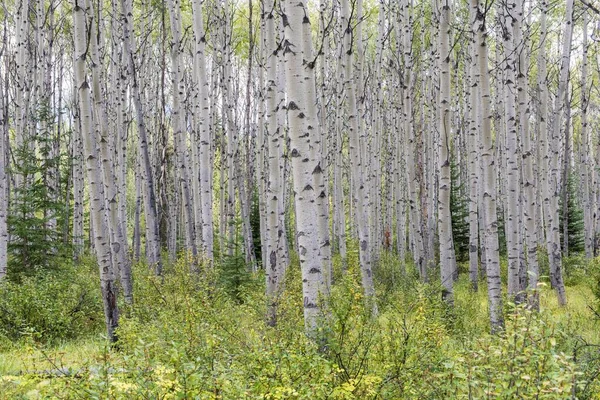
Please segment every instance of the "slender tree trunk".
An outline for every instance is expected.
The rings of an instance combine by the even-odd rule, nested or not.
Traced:
[[[583,54],[581,68],[581,136],[582,141],[581,162],[580,168],[581,172],[581,180],[583,188],[582,199],[582,206],[584,214],[584,245],[586,258],[590,259],[593,258],[594,227],[593,214],[593,198],[590,187],[591,175],[590,171],[594,171],[593,164],[594,166],[593,157],[590,157],[591,151],[590,135],[588,127],[588,108],[589,104],[588,83],[588,52],[589,48],[588,39],[588,33],[589,17],[586,9],[583,14],[583,37],[582,42]]]
[[[8,200],[8,180],[6,172],[9,137],[7,105],[5,98],[8,94],[5,90],[5,82],[6,77],[0,71],[0,282],[7,275],[8,251],[8,235],[7,222]],[[3,59],[6,45],[2,45],[0,52],[0,62]]]
[[[187,149],[185,136],[186,130],[185,126],[184,109],[182,105],[182,97],[185,93],[185,89],[183,73],[181,62],[181,21],[180,0],[169,0],[168,5],[170,17],[172,34],[172,46],[171,50],[172,72],[173,110],[172,119],[176,149],[177,162],[179,165],[179,179],[182,195],[182,204],[185,215],[185,236],[188,249],[196,260],[198,253],[195,240],[193,205],[189,185],[190,182],[186,157]],[[197,269],[196,261],[194,261],[192,269]]]
[[[100,59],[97,40],[102,36],[99,30],[100,22],[92,17],[89,48],[92,64],[92,92],[95,105],[96,133],[99,144],[104,186],[108,220],[108,234],[110,238],[113,264],[120,278],[125,300],[129,303],[133,303],[133,289],[130,260],[127,255],[127,247],[118,216],[118,196],[114,171],[113,153],[109,147],[109,142],[111,141],[108,124],[108,116],[100,85]],[[87,0],[87,8],[92,11],[94,15],[100,15],[100,10],[94,10],[91,0]]]
[[[503,66],[504,74],[503,78],[504,102],[504,118],[505,138],[507,145],[505,153],[507,166],[506,191],[505,229],[508,259],[508,294],[511,299],[515,299],[519,296],[520,285],[519,281],[520,259],[520,250],[519,246],[521,241],[519,236],[520,208],[520,177],[518,159],[517,131],[518,127],[515,99],[517,61],[515,47],[515,25],[517,21],[513,5],[506,2],[501,3],[503,26],[502,30],[504,49],[503,57],[504,61]]]
[[[479,83],[480,79],[477,64],[476,19],[477,21],[478,4],[478,0],[470,0],[470,12],[469,16],[471,25],[473,29],[470,50],[472,55],[472,59],[468,66],[469,72],[469,103],[468,108],[470,112],[469,119],[469,136],[467,140],[469,180],[469,278],[474,291],[478,291],[479,271],[479,221],[478,208],[479,188],[480,184],[479,177],[479,145],[478,134],[481,128],[480,119],[480,103],[479,105],[480,92]]]
[[[93,111],[91,101],[90,87],[87,78],[85,68],[88,44],[87,42],[88,34],[86,27],[89,27],[91,18],[85,16],[93,11],[83,7],[78,0],[74,0],[73,17],[74,21],[75,63],[76,86],[78,91],[80,104],[82,133],[87,171],[90,202],[90,213],[95,229],[94,237],[95,247],[100,273],[101,288],[108,339],[112,342],[116,341],[115,329],[118,325],[119,314],[116,299],[115,274],[111,264],[111,252],[109,240],[106,236],[107,228],[104,210],[104,197],[96,145],[96,140],[93,129]]]
[[[373,314],[377,314],[377,306],[374,297],[375,292],[372,273],[371,252],[369,245],[369,229],[367,209],[369,203],[368,186],[364,178],[365,171],[363,170],[366,165],[362,162],[365,158],[361,156],[361,148],[366,145],[364,138],[364,133],[358,132],[361,127],[357,108],[356,91],[353,69],[353,54],[351,37],[352,33],[352,24],[348,0],[342,0],[341,23],[344,30],[344,86],[346,97],[347,117],[349,125],[349,150],[351,162],[351,174],[353,181],[353,196],[356,208],[356,220],[358,226],[359,254],[362,284],[366,300]]]
[[[559,220],[559,201],[561,190],[559,157],[560,145],[560,117],[565,114],[569,105],[567,88],[569,71],[573,25],[573,0],[567,0],[566,17],[562,48],[561,64],[558,89],[556,95],[554,112],[555,116],[552,120],[551,131],[551,136],[552,151],[549,164],[548,177],[549,201],[550,205],[548,222],[550,226],[550,233],[547,239],[547,243],[550,266],[550,278],[552,286],[556,291],[560,305],[566,305],[567,300],[562,275],[562,257],[560,243]],[[568,182],[562,182],[564,186]]]
[[[441,8],[439,37],[440,41],[440,59],[439,63],[440,73],[440,117],[439,121],[440,143],[439,174],[438,225],[439,233],[441,282],[443,287],[442,298],[449,304],[453,304],[453,275],[456,268],[456,262],[452,232],[452,223],[450,201],[452,184],[451,179],[450,154],[450,139],[451,135],[450,112],[450,48],[449,44],[450,32],[450,19],[451,13],[450,0],[444,0]]]
[[[476,21],[477,43],[477,62],[479,70],[480,101],[482,106],[481,123],[481,134],[480,138],[482,149],[481,157],[483,166],[483,209],[485,233],[484,238],[485,242],[486,270],[488,290],[488,303],[492,333],[502,329],[504,325],[502,311],[502,289],[500,273],[499,252],[496,205],[496,194],[495,148],[492,138],[492,120],[493,116],[490,104],[490,76],[488,62],[487,34],[485,23],[485,11],[480,3]]]
[[[194,20],[195,50],[194,62],[197,67],[198,80],[199,84],[198,96],[200,112],[200,161],[200,173],[199,177],[200,181],[200,202],[202,226],[202,251],[208,262],[212,264],[213,256],[213,242],[214,238],[213,227],[212,191],[213,187],[212,172],[210,156],[211,150],[210,128],[209,124],[210,114],[209,87],[210,83],[207,76],[206,67],[206,34],[204,30],[202,4],[199,0],[194,0],[192,3]]]
[[[527,287],[532,294],[530,304],[537,308],[537,287],[539,275],[539,268],[537,254],[538,238],[536,228],[536,211],[537,205],[536,193],[537,182],[534,171],[534,157],[529,122],[530,112],[528,96],[529,68],[527,50],[527,41],[522,34],[525,23],[524,1],[518,1],[516,6],[515,43],[518,55],[517,92],[519,125],[522,153],[522,211],[525,234],[525,241],[527,264],[527,283],[520,277],[519,291],[523,291]]]

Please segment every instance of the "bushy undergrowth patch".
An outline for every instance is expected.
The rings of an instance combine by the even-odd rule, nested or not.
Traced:
[[[104,322],[101,310],[101,301],[97,276],[97,267],[93,267],[92,259],[87,261],[76,267],[67,264],[55,269],[40,272],[30,276],[21,275],[18,282],[7,280],[0,284],[0,347],[8,345],[8,341],[15,341],[26,337],[42,344],[56,344],[61,341],[68,340],[98,332]]]
[[[195,399],[533,399],[598,399],[597,373],[599,364],[597,323],[585,297],[593,292],[581,284],[568,290],[573,303],[565,309],[558,308],[550,289],[542,289],[542,311],[536,314],[521,306],[508,305],[506,309],[506,330],[498,335],[488,335],[487,304],[483,282],[479,293],[472,293],[465,278],[456,283],[455,308],[451,309],[441,301],[437,284],[421,284],[410,274],[403,275],[394,261],[383,258],[377,270],[381,314],[375,319],[365,313],[359,273],[354,257],[350,259],[347,275],[342,274],[339,260],[334,260],[336,278],[316,343],[306,338],[303,328],[300,272],[295,259],[288,272],[284,292],[279,303],[277,327],[269,327],[265,320],[266,300],[263,293],[264,276],[217,264],[214,270],[203,269],[198,277],[191,275],[189,261],[182,257],[175,265],[166,266],[164,277],[157,277],[144,265],[135,266],[135,306],[123,310],[117,350],[99,345],[79,363],[52,372],[52,363],[63,365],[60,354],[49,352],[39,343],[29,341],[22,348],[33,348],[45,357],[50,370],[42,373],[12,374],[0,378],[0,398]],[[245,274],[242,280],[231,276],[235,273]],[[32,290],[46,290],[43,285]]]

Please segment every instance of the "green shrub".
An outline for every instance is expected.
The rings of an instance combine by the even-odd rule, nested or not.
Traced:
[[[13,282],[8,280],[0,283],[0,335],[12,340],[18,340],[25,335],[31,335],[41,343],[54,343],[58,341],[76,338],[98,331],[103,324],[101,299],[99,291],[99,286],[95,277],[97,273],[96,267],[90,267],[91,262],[76,268],[72,266],[64,266],[31,276],[23,276],[20,283]]]

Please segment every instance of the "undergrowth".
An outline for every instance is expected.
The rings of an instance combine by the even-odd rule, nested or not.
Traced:
[[[193,399],[434,399],[599,399],[600,337],[593,292],[596,282],[588,277],[595,274],[597,262],[585,264],[576,259],[567,290],[570,303],[565,309],[557,305],[553,291],[542,285],[540,313],[506,303],[506,329],[496,336],[488,333],[486,289],[483,281],[477,294],[472,292],[466,277],[461,277],[455,285],[455,307],[451,309],[441,301],[437,283],[420,284],[407,264],[405,274],[392,256],[383,256],[376,270],[380,314],[375,319],[365,313],[356,258],[351,256],[347,273],[342,275],[340,259],[334,259],[335,283],[322,319],[319,344],[307,339],[303,331],[300,270],[295,258],[286,275],[285,292],[279,304],[277,327],[270,327],[265,320],[264,274],[248,272],[234,259],[201,270],[199,276],[191,276],[188,258],[166,267],[164,277],[157,277],[143,264],[134,266],[135,306],[122,306],[118,348],[111,348],[99,337],[102,327],[94,269],[88,265],[16,284],[6,283],[0,286],[0,306],[10,310],[10,316],[2,314],[3,353],[0,358],[0,398]]]

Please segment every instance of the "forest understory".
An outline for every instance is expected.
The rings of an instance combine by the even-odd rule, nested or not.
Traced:
[[[0,399],[13,399],[339,399],[597,399],[600,392],[600,322],[597,299],[591,277],[600,277],[600,260],[587,261],[581,256],[566,258],[565,276],[569,305],[559,306],[546,278],[540,280],[540,312],[508,303],[505,308],[506,326],[502,333],[490,335],[484,281],[476,293],[464,273],[455,284],[455,308],[450,308],[434,293],[439,293],[439,282],[421,283],[415,273],[399,277],[399,259],[385,254],[375,272],[379,313],[375,319],[364,310],[356,247],[352,250],[347,274],[343,274],[339,257],[334,258],[335,281],[317,343],[304,334],[300,272],[297,259],[293,260],[286,277],[276,328],[268,325],[263,273],[248,272],[241,261],[233,259],[196,277],[189,275],[189,258],[165,267],[164,278],[157,277],[142,263],[134,267],[135,306],[123,306],[117,347],[106,342],[94,261],[88,257],[78,269],[67,268],[0,287],[0,310],[13,310],[1,318],[4,329],[0,341]],[[542,261],[542,272],[548,268]]]

